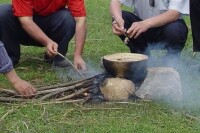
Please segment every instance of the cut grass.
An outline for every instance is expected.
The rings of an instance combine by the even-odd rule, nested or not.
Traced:
[[[44,105],[40,103],[14,104],[5,104],[1,103],[0,114],[0,118],[2,118],[0,125],[0,132],[7,133],[11,132],[36,133],[40,132],[51,133],[71,133],[75,132],[98,133],[109,133],[107,132],[116,133],[130,133],[134,132],[139,133],[196,133],[200,132],[199,120],[195,120],[191,118],[188,118],[186,114],[192,115],[199,119],[200,106],[199,102],[200,98],[198,98],[199,90],[198,84],[200,80],[199,75],[195,70],[190,77],[189,75],[191,71],[189,68],[180,73],[183,83],[183,89],[186,90],[184,96],[186,97],[182,103],[172,104],[167,104],[164,102],[149,102],[137,101],[126,104],[113,103],[93,104],[87,104],[82,107],[75,104],[48,104]],[[90,67],[94,71],[101,71],[100,64],[100,58],[105,55],[120,52],[129,52],[128,48],[124,46],[120,39],[112,34],[111,27],[111,19],[108,8],[109,4],[109,0],[85,0],[87,8],[88,20],[87,18],[88,28],[88,33],[84,53],[84,57]],[[22,46],[22,54],[20,62],[16,69],[17,73],[23,78],[35,85],[46,85],[55,84],[61,82],[58,77],[57,73],[53,72],[51,65],[44,63],[43,56],[45,49],[36,47],[30,47]],[[192,59],[199,61],[199,55],[193,56],[191,45],[192,43],[191,32],[190,30],[187,43],[182,55],[188,58],[189,62]],[[5,88],[11,88],[11,87],[5,77],[1,75],[0,78],[0,87]],[[68,58],[73,60],[74,41],[72,40],[69,47]],[[10,2],[7,0],[1,0],[1,3]],[[189,26],[189,20],[186,16],[187,23]]]

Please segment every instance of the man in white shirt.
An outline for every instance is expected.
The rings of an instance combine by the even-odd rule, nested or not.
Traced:
[[[114,34],[118,35],[122,40],[129,38],[127,45],[132,53],[140,53],[149,55],[150,49],[165,49],[168,51],[167,55],[174,55],[179,56],[181,52],[184,47],[187,37],[188,31],[187,27],[182,17],[185,14],[189,14],[189,0],[111,0],[110,7],[110,11],[113,18],[112,28]],[[121,9],[122,4],[126,6],[133,7],[134,11],[133,12],[123,11]]]
[[[190,0],[190,13],[191,23],[192,29],[193,45],[193,51],[195,52],[199,52],[200,50],[200,25],[199,27],[200,23],[200,0]]]

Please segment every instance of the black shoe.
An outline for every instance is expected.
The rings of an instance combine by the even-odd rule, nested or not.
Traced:
[[[65,68],[70,66],[70,63],[68,61],[61,57],[57,55],[53,58],[49,57],[45,52],[44,58],[45,62],[51,64],[52,64],[57,67]]]
[[[65,59],[59,60],[54,59],[53,64],[54,66],[58,67],[65,68],[70,66],[70,63],[66,60]]]
[[[44,61],[47,63],[52,64],[54,59],[50,57],[45,53],[44,56]]]

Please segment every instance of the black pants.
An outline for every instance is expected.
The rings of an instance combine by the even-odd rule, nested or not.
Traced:
[[[34,40],[23,30],[19,21],[17,17],[13,15],[12,9],[11,5],[5,4],[7,5],[0,5],[0,39],[4,44],[9,56],[13,62],[13,64],[17,64],[20,58],[20,44],[24,45],[33,46],[38,46],[43,47],[43,45],[39,43]],[[43,31],[47,36],[57,43],[58,43],[58,50],[61,54],[66,55],[68,48],[68,44],[70,40],[71,40],[75,33],[75,28],[76,24],[74,19],[68,9],[62,9],[48,16],[33,16],[33,20]]]
[[[199,27],[200,23],[200,0],[190,0],[190,13],[191,23],[192,29],[193,45],[193,50],[196,51],[200,51],[200,25]]]
[[[136,53],[149,54],[149,51],[152,49],[166,49],[168,52],[168,54],[180,54],[185,45],[186,40],[187,38],[188,30],[184,20],[181,19],[174,22],[168,24],[164,26],[156,28],[152,28],[147,31],[146,32],[141,34],[138,38],[134,39],[135,38],[131,38],[128,44],[128,46],[130,50],[132,53]],[[132,13],[126,11],[122,11],[122,16],[125,22],[125,28],[128,29],[131,27],[132,23],[137,22],[142,20]],[[119,37],[123,40],[125,39],[125,36],[123,35]]]

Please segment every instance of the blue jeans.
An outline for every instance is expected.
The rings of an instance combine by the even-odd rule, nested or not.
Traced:
[[[149,51],[152,49],[166,49],[168,52],[168,54],[177,54],[181,52],[185,45],[186,39],[187,41],[188,30],[184,20],[180,19],[176,21],[165,25],[161,27],[156,28],[152,28],[147,31],[146,32],[141,34],[137,39],[131,38],[128,44],[128,46],[130,50],[132,53],[136,53],[149,54]],[[125,28],[128,29],[131,27],[132,23],[140,21],[142,21],[141,19],[132,13],[126,11],[122,11],[122,16],[125,22]],[[119,37],[123,40],[125,39],[125,36],[123,35]]]
[[[10,4],[3,4],[5,5],[0,5],[0,38],[1,40],[4,44],[8,54],[10,57],[14,65],[17,64],[20,58],[20,44],[30,46],[36,46],[43,47],[43,45],[37,42],[30,37],[23,29],[17,17],[13,15],[12,8]],[[47,36],[57,43],[58,43],[58,51],[65,56],[68,50],[68,44],[70,40],[71,40],[75,33],[76,22],[75,21],[69,10],[65,8],[63,8],[52,14],[47,16],[33,16],[33,20],[42,30]],[[61,57],[57,56],[56,55],[55,59],[59,59]]]

